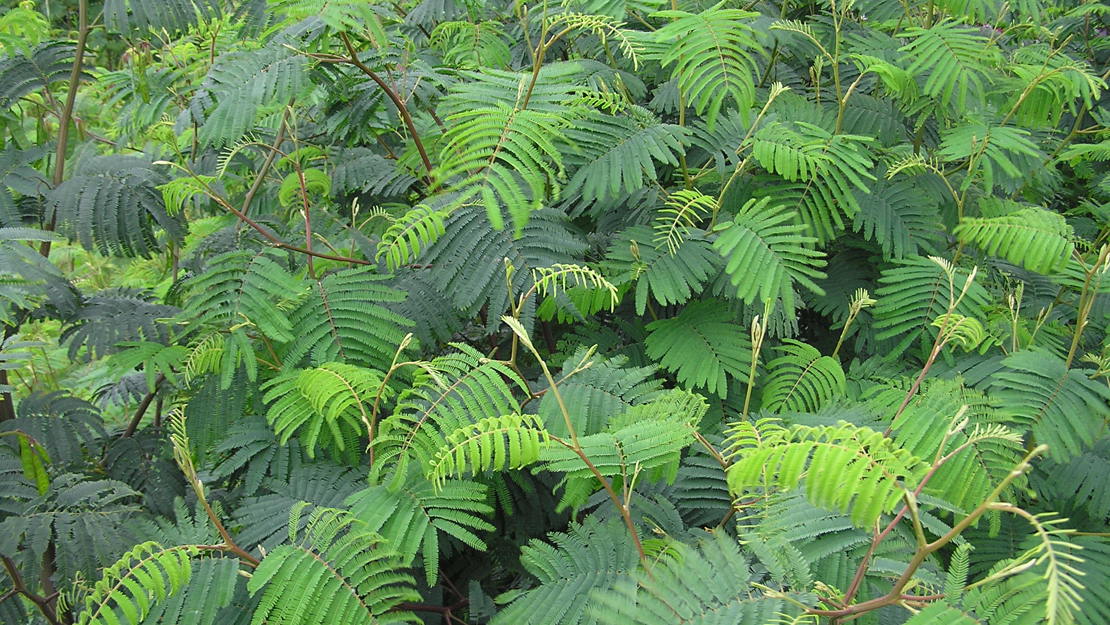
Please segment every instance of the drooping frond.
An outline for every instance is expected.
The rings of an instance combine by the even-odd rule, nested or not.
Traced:
[[[392,489],[383,485],[369,487],[350,496],[346,503],[354,517],[365,524],[366,529],[382,536],[388,541],[390,551],[398,555],[403,566],[411,566],[417,555],[421,557],[427,583],[433,586],[439,574],[440,540],[451,537],[474,549],[485,550],[487,545],[476,533],[495,529],[485,518],[494,510],[487,502],[488,495],[485,484],[451,478],[441,482],[438,488],[414,471],[399,489]]]
[[[808,226],[822,244],[836,237],[859,211],[856,195],[870,192],[869,183],[876,178],[871,172],[873,161],[868,149],[873,140],[868,136],[833,133],[822,126],[799,120],[790,128],[784,125],[768,126],[775,131],[762,136],[764,141],[785,140],[790,136],[791,150],[778,147],[766,157],[770,172],[777,173],[787,180],[788,184],[761,189],[757,195],[771,198],[775,204],[796,204],[800,223]]]
[[[413,578],[402,571],[403,563],[378,536],[345,510],[315,508],[307,529],[298,539],[292,528],[289,537],[297,542],[277,547],[266,555],[248,580],[247,589],[251,595],[262,594],[251,621],[252,625],[347,625],[389,622],[421,622],[413,613],[392,610],[405,601],[419,601],[420,595],[415,591]]]
[[[899,445],[917,457],[931,461],[947,458],[930,479],[924,492],[938,497],[968,511],[983,500],[1006,476],[1024,455],[1021,433],[1003,426],[1004,417],[989,404],[987,398],[953,380],[936,380],[924,386],[891,425],[892,437]],[[892,386],[869,400],[885,416],[895,415],[905,396],[905,389]]]
[[[363,432],[369,437],[372,433],[371,416],[375,403],[390,396],[390,389],[384,385],[383,375],[377,371],[333,361],[312,369],[296,370],[281,374],[261,385],[263,400],[269,404],[267,419],[283,445],[294,435],[303,443],[310,457],[313,457],[322,433],[325,437],[320,446],[341,452],[347,450],[347,441],[360,439]]]
[[[466,21],[441,22],[432,32],[428,42],[443,51],[445,63],[450,66],[468,69],[484,67],[492,67],[498,69],[507,69],[510,61],[510,51],[503,25],[495,21],[485,21],[477,23]]]
[[[909,62],[907,69],[911,74],[925,77],[924,93],[938,100],[945,106],[952,105],[959,110],[964,109],[970,96],[973,103],[982,103],[986,91],[989,86],[988,71],[999,59],[999,55],[993,43],[977,29],[945,18],[928,29],[913,26],[900,35],[912,40],[899,50]]]
[[[136,625],[142,622],[154,603],[162,602],[188,584],[192,571],[191,559],[199,554],[200,550],[190,545],[165,548],[154,542],[144,542],[131,549],[114,564],[105,569],[103,575],[85,599],[82,611],[77,615],[77,625],[117,625],[121,623]]]
[[[661,305],[684,304],[697,294],[711,278],[717,274],[723,261],[718,253],[713,249],[704,232],[693,229],[684,231],[673,255],[658,247],[658,229],[654,233],[646,226],[633,226],[615,238],[608,252],[608,273],[618,286],[631,281],[634,285],[635,303],[637,314],[644,315],[650,299]],[[664,218],[679,219],[677,215],[660,215],[656,223],[657,227]],[[670,233],[672,222],[668,221],[666,227]],[[677,226],[675,232],[682,228]]]
[[[574,148],[566,158],[565,165],[575,170],[562,190],[563,197],[581,196],[581,201],[589,203],[614,198],[640,189],[660,177],[655,162],[678,166],[677,154],[681,153],[688,132],[680,126],[661,123],[647,111],[639,107],[631,107],[617,115],[609,115],[593,111],[575,119],[565,131],[566,138]]]
[[[436,358],[424,365],[415,375],[414,383],[400,394],[392,414],[384,419],[374,441],[377,470],[382,470],[391,463],[398,463],[401,468],[396,475],[403,478],[406,473],[404,468],[412,458],[418,461],[425,474],[434,474],[439,450],[449,446],[448,437],[454,432],[475,426],[482,419],[496,419],[507,415],[520,414],[520,406],[513,393],[527,390],[525,383],[503,362],[488,359],[471,347],[461,344],[452,344],[456,351]]]
[[[437,186],[451,194],[450,207],[475,203],[484,206],[490,222],[496,230],[502,228],[504,223],[503,212],[507,212],[518,235],[532,212],[538,209],[547,197],[557,195],[557,181],[563,176],[562,157],[555,143],[566,121],[555,114],[523,107],[528,80],[523,74],[517,88],[518,99],[515,104],[496,103],[489,106],[478,106],[450,115],[446,120],[451,124],[444,138],[439,165],[433,173]]]
[[[444,211],[434,209],[425,205],[418,205],[407,212],[391,224],[382,235],[377,248],[376,259],[380,261],[384,257],[387,266],[392,270],[396,270],[399,266],[409,263],[419,255],[421,251],[436,241],[445,232],[444,221],[447,215]]]
[[[667,547],[675,553],[660,560],[648,571],[636,571],[634,581],[621,581],[609,592],[591,593],[594,604],[589,611],[599,623],[606,625],[624,625],[630,623],[641,625],[664,625],[710,623],[728,623],[734,625],[764,625],[773,621],[785,608],[783,600],[749,592],[748,584],[753,578],[752,566],[741,552],[736,541],[722,530],[703,539],[697,547],[675,542]],[[731,580],[727,585],[720,585],[721,578]]]
[[[491,621],[491,625],[545,625],[553,623],[576,623],[580,625],[595,625],[599,622],[591,613],[591,592],[601,593],[611,588],[618,580],[627,578],[636,565],[637,555],[624,527],[613,521],[603,524],[591,515],[580,525],[572,525],[566,533],[550,534],[550,543],[534,539],[521,549],[521,565],[537,579],[538,585],[521,593]]]
[[[105,0],[103,12],[104,23],[109,32],[127,35],[144,31],[163,32],[174,32],[184,30],[203,20],[218,15],[220,9],[219,3],[212,0]]]
[[[679,383],[696,389],[701,388],[727,398],[729,381],[746,376],[750,364],[751,350],[747,331],[740,324],[730,321],[734,317],[723,302],[705,299],[686,306],[678,316],[653,322],[647,325],[648,334],[645,345],[648,356],[665,368],[675,373]]]
[[[532,268],[579,262],[586,246],[572,228],[566,215],[552,209],[545,209],[532,214],[521,235],[515,238],[511,231],[494,229],[481,206],[457,208],[445,222],[445,233],[420,256],[423,263],[434,265],[436,271],[429,273],[429,279],[438,289],[447,294],[457,309],[474,315],[483,305],[492,311],[504,311],[517,302],[511,301],[507,291],[504,259],[508,258],[515,270],[510,278],[513,294],[523,294],[532,286],[531,273]],[[498,315],[490,314],[488,319],[496,319]]]
[[[736,9],[726,9],[718,6],[696,14],[675,10],[655,12],[652,17],[675,20],[653,33],[657,41],[666,47],[660,59],[664,67],[673,65],[672,76],[678,80],[679,89],[698,113],[706,116],[708,125],[711,130],[726,100],[730,100],[744,116],[751,110],[755,100],[756,56],[763,52],[748,21],[759,14]]]
[[[215,106],[208,110],[199,134],[201,141],[210,146],[223,148],[254,128],[256,120],[262,112],[278,110],[289,102],[289,98],[297,96],[310,85],[307,58],[282,46],[270,46],[250,51],[228,53],[220,56],[210,70],[203,84],[203,99],[196,98],[198,105],[215,100]]]
[[[831,401],[844,394],[846,382],[844,372],[839,361],[833,357],[821,355],[819,351],[811,346],[796,340],[784,339],[778,350],[783,354],[767,363],[767,381],[763,391],[762,409],[773,413],[783,411],[816,412]]]
[[[148,257],[164,248],[165,241],[156,235],[161,229],[171,240],[180,241],[184,234],[182,218],[168,215],[161,192],[156,187],[163,182],[163,176],[154,170],[145,158],[125,156],[103,156],[88,161],[77,174],[50,192],[47,201],[62,229],[89,250],[105,254]]]
[[[795,286],[801,286],[819,294],[824,293],[814,281],[826,277],[819,269],[825,264],[822,253],[809,248],[816,240],[803,234],[806,228],[793,222],[795,214],[783,205],[769,206],[769,197],[759,201],[749,200],[732,220],[720,224],[716,229],[720,233],[713,246],[726,260],[725,271],[729,274],[731,283],[738,288],[737,297],[750,304],[758,299],[766,304],[781,300],[788,316],[792,315],[795,308]]]
[[[22,97],[28,94],[67,80],[71,71],[75,49],[73,43],[61,41],[51,41],[42,43],[26,54],[15,53],[0,60],[0,99],[0,108],[9,109]],[[88,78],[87,74],[83,74],[81,78]]]
[[[634,479],[633,474],[640,474],[640,480],[666,479],[669,483],[676,477],[680,452],[695,441],[693,434],[707,408],[703,398],[687,391],[673,390],[651,402],[631,407],[620,417],[612,421],[605,432],[578,437],[582,452],[589,458],[593,468],[586,464],[578,453],[565,444],[549,444],[540,451],[544,469],[565,474],[568,482],[578,482],[579,487],[568,487],[564,502],[577,506],[585,501],[577,498],[599,488],[594,471],[604,476]]]
[[[991,202],[980,202],[981,209],[990,207],[990,211],[982,217],[964,217],[952,233],[962,241],[972,243],[988,254],[996,255],[1040,273],[1051,273],[1061,268],[1071,256],[1074,248],[1072,229],[1061,214],[1042,208],[998,200]]]
[[[656,370],[652,366],[637,367],[629,366],[627,357],[619,356],[611,358],[594,357],[583,370],[582,359],[585,351],[581,348],[566,361],[561,372],[555,376],[559,383],[559,390],[567,409],[571,423],[578,434],[592,434],[604,431],[612,420],[624,414],[631,406],[649,401],[657,396],[661,387],[661,381],[655,378]],[[562,413],[552,392],[547,392],[541,398],[537,412],[543,419],[548,433],[562,437],[569,436]]]
[[[614,308],[619,300],[616,287],[601,274],[590,267],[573,264],[558,264],[548,267],[537,267],[532,269],[532,277],[537,295],[541,298],[545,297],[552,298],[562,294],[567,294],[569,289],[591,290],[598,293],[610,310]]]
[[[933,320],[947,312],[950,296],[948,279],[943,269],[929,259],[920,257],[911,257],[896,262],[883,271],[879,281],[881,285],[875,292],[878,302],[873,311],[878,339],[902,337],[895,351],[899,353],[927,333]],[[986,290],[977,283],[972,282],[965,296],[954,311],[967,317],[975,317],[989,299]],[[968,277],[968,271],[956,267],[955,280],[958,289]]]
[[[937,156],[948,163],[968,163],[969,175],[963,183],[968,186],[975,178],[981,178],[985,187],[989,190],[1006,182],[1010,182],[1009,188],[1026,178],[1029,167],[1038,166],[1045,156],[1030,138],[1030,133],[1026,130],[1011,126],[995,126],[975,121],[952,128],[945,132]]]
[[[69,354],[71,359],[75,359],[82,348],[86,348],[88,357],[95,358],[119,351],[125,342],[147,341],[161,343],[167,342],[169,336],[168,327],[159,322],[173,317],[179,311],[176,307],[155,303],[150,294],[132,289],[107,289],[87,298],[80,310],[72,319],[73,324],[66,328],[62,336],[70,341]]]
[[[835,426],[816,427],[800,426],[785,428],[773,422],[752,425],[741,421],[732,429],[734,461],[728,471],[729,489],[736,493],[765,492],[773,488],[788,490],[794,488],[804,479],[807,497],[816,505],[842,511],[850,510],[853,523],[862,528],[871,528],[881,515],[889,512],[901,501],[906,483],[916,484],[929,467],[879,432],[842,422]]]
[[[907,177],[893,181],[881,180],[871,185],[869,194],[857,194],[860,210],[853,221],[855,229],[881,246],[886,258],[902,258],[922,252],[935,253],[939,246],[940,216],[937,206],[939,199],[931,190],[922,177]]]
[[[1110,392],[1105,385],[1090,379],[1080,370],[1068,369],[1060,357],[1040,349],[1028,349],[1011,354],[1003,362],[1004,368],[993,375],[992,388],[1004,406],[1003,413],[1020,425],[1031,429],[1038,442],[1049,445],[1049,456],[1058,462],[1065,462],[1091,445],[1110,417]]]
[[[446,434],[446,444],[438,452],[427,477],[438,485],[443,483],[448,476],[456,475],[460,476],[466,472],[499,471],[506,468],[518,469],[531,464],[539,459],[541,448],[548,443],[548,434],[539,418],[534,415],[505,415],[501,417],[488,417]]]
[[[313,364],[339,360],[352,364],[387,370],[411,322],[381,305],[403,300],[407,295],[384,284],[386,278],[370,268],[348,269],[329,274],[311,285],[308,296],[287,314],[295,339],[279,354],[286,365],[294,365],[306,356]]]
[[[655,247],[660,248],[665,244],[671,256],[675,256],[679,248],[694,226],[709,215],[715,215],[720,208],[715,199],[697,191],[683,189],[669,195],[665,202],[665,207],[659,211],[653,225]]]

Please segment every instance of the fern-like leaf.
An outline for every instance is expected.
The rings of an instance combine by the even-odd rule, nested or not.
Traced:
[[[825,264],[822,253],[807,247],[816,242],[814,238],[803,235],[805,227],[793,223],[794,213],[780,204],[768,208],[769,198],[760,201],[750,200],[743,206],[732,221],[722,223],[716,228],[720,234],[713,246],[727,260],[725,270],[734,286],[738,287],[737,297],[750,304],[757,298],[766,304],[781,300],[787,314],[792,316],[795,309],[795,286],[802,286],[818,294],[824,293],[814,281],[826,277],[819,269]]]
[[[656,41],[667,46],[660,59],[664,67],[674,64],[673,77],[677,78],[679,88],[698,113],[705,114],[709,129],[713,128],[726,100],[731,100],[744,116],[751,110],[755,100],[756,55],[764,53],[748,21],[759,14],[736,9],[724,9],[719,5],[696,14],[675,10],[653,13],[653,17],[675,20],[654,33]]]
[[[1002,209],[1000,213],[977,218],[965,217],[952,233],[962,241],[972,243],[988,254],[996,255],[1040,273],[1052,273],[1066,264],[1073,252],[1072,229],[1061,214],[1042,208],[1000,201],[991,204]]]
[[[134,625],[141,623],[152,606],[152,599],[156,602],[162,602],[188,584],[192,570],[191,559],[199,554],[200,550],[193,546],[184,546],[165,548],[154,542],[144,542],[131,549],[114,564],[105,569],[102,577],[84,601],[83,609],[77,616],[77,625],[117,625],[122,622]]]
[[[326,446],[341,451],[346,450],[347,441],[357,438],[361,430],[372,436],[371,412],[379,394],[387,400],[390,394],[380,372],[342,363],[325,363],[316,368],[284,373],[263,384],[261,389],[264,393],[263,400],[269,404],[267,418],[282,444],[295,435],[302,441],[310,457],[313,457],[321,434],[326,434]]]
[[[728,471],[729,488],[734,492],[765,491],[770,488],[793,489],[804,477],[807,496],[815,505],[842,511],[850,510],[853,523],[862,528],[871,528],[883,513],[888,513],[901,501],[906,483],[915,484],[929,467],[908,452],[896,446],[880,432],[842,422],[835,426],[818,427],[796,426],[788,429],[768,421],[757,428],[759,433],[754,445],[736,447],[735,460]],[[736,432],[744,432],[751,428],[742,428]]]
[[[1110,392],[1105,385],[1090,379],[1080,370],[1066,368],[1062,359],[1043,350],[1033,349],[1015,352],[1003,360],[1004,368],[993,376],[992,385],[1004,407],[1004,413],[1016,422],[1030,428],[1039,442],[1049,445],[1049,456],[1058,462],[1065,462],[1092,444],[1110,416]]]
[[[541,448],[548,443],[548,434],[539,418],[533,415],[506,415],[501,417],[486,418],[447,434],[445,446],[440,449],[427,477],[439,486],[450,475],[461,475],[468,470],[473,473],[490,470],[499,471],[505,468],[518,469],[539,460]]]
[[[347,511],[317,508],[299,543],[280,546],[269,552],[254,571],[246,586],[251,596],[263,592],[251,620],[252,625],[348,625],[387,622],[421,622],[416,616],[407,612],[389,612],[403,602],[419,600],[412,577],[402,572],[403,564],[382,543],[381,537],[370,531]]]
[[[751,358],[751,348],[746,330],[737,323],[728,321],[733,316],[722,302],[710,300],[691,303],[676,317],[654,321],[646,327],[649,333],[645,341],[646,353],[664,368],[674,372],[680,384],[695,388],[702,388],[723,398],[727,397],[729,380],[746,376]]]
[[[844,372],[838,360],[829,356],[822,356],[818,350],[802,342],[784,338],[783,344],[778,348],[783,354],[767,363],[768,379],[763,391],[762,408],[766,411],[818,412],[823,406],[844,394],[846,383]]]

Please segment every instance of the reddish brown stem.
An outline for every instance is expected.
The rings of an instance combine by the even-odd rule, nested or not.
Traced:
[[[136,412],[119,438],[127,438],[133,435],[146,411],[149,407],[156,395],[160,386],[166,378],[164,374],[159,374],[155,381],[152,389],[143,399],[137,408]]]
[[[70,123],[72,119],[89,31],[88,18],[88,0],[78,0],[78,37],[76,45],[74,61],[72,65],[69,79],[67,95],[59,121],[59,133],[56,148],[54,169],[52,182],[54,187],[60,185],[64,178],[65,159],[68,141]],[[48,240],[42,243],[40,247],[40,254],[45,257],[49,257],[52,241]],[[48,231],[53,231],[56,226],[56,211],[44,227]]]
[[[341,32],[339,35],[345,46],[350,57],[343,60],[356,67],[375,82],[383,91],[396,107],[406,127],[412,138],[430,178],[433,167],[407,107],[404,102],[390,86],[375,72],[360,60],[357,52],[346,34]]]
[[[53,596],[39,595],[27,587],[13,560],[6,555],[0,557],[13,585],[12,593],[20,594],[33,603],[51,625],[63,625],[63,621],[58,618],[52,606]]]

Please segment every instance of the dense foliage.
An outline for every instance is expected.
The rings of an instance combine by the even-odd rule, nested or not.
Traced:
[[[22,0],[0,17],[0,486],[0,623],[324,624],[407,622],[510,625],[1102,624],[1110,621],[1110,252],[1109,7],[1089,0],[510,0]]]

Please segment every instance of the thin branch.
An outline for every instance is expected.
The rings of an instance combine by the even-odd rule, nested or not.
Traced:
[[[59,121],[59,132],[55,156],[55,164],[52,182],[54,187],[60,185],[64,178],[65,159],[69,133],[69,127],[73,117],[73,113],[83,64],[83,58],[90,29],[88,22],[88,0],[79,0],[78,5],[78,36],[73,64],[71,68],[66,99]],[[49,257],[52,241],[48,240],[42,243],[40,247],[40,254],[44,257]],[[53,231],[56,226],[56,210],[50,220],[43,228],[48,231]]]
[[[127,438],[133,435],[146,411],[149,407],[157,393],[161,384],[165,381],[166,376],[160,372],[155,381],[153,387],[143,399],[137,408],[136,412],[119,438]]]
[[[353,65],[373,80],[384,92],[398,110],[412,138],[430,178],[433,167],[407,107],[394,90],[387,85],[381,77],[359,59],[358,54],[345,32],[339,34],[350,56],[343,61]]]
[[[281,145],[285,138],[289,108],[287,106],[284,112],[274,141],[251,186],[245,196],[240,210],[243,214],[247,214],[250,206],[255,196],[260,189],[271,166],[275,159]]]
[[[7,594],[16,593],[21,594],[35,605],[51,625],[63,625],[63,623],[57,616],[51,606],[52,598],[39,595],[27,587],[14,562],[10,557],[5,555],[0,557],[13,585],[12,591]]]

